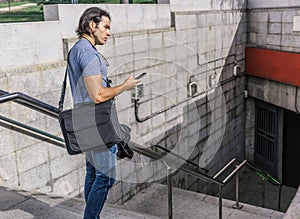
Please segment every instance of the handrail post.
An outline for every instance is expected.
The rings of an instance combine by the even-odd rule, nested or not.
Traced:
[[[171,174],[172,168],[169,166],[167,166],[167,180],[168,196],[168,218],[171,219],[173,218],[172,197],[172,172]]]
[[[222,187],[223,186],[219,185],[219,219],[222,219]]]
[[[167,197],[168,195],[167,199],[169,200],[167,200],[168,204],[168,219],[173,219],[173,215],[172,198],[172,167],[165,161],[162,162],[165,164],[165,165],[167,169]]]
[[[282,185],[279,185],[279,189],[278,200],[278,211],[280,211],[281,205],[281,197]]]
[[[239,204],[239,176],[240,174],[238,170],[235,177],[236,179],[236,190],[235,188],[236,192],[236,202],[232,207],[235,209],[240,209],[244,206],[240,205]]]
[[[265,207],[265,182],[266,181],[262,180],[262,201],[263,199],[262,203],[262,207]]]

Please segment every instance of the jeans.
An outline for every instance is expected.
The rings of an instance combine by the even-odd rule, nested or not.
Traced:
[[[84,190],[85,198],[86,205],[84,213],[84,219],[98,219],[101,211],[104,205],[105,200],[107,199],[107,195],[109,190],[112,186],[115,181],[116,168],[115,170],[116,161],[117,145],[115,145],[107,150],[98,152],[94,151],[86,153],[86,174]]]

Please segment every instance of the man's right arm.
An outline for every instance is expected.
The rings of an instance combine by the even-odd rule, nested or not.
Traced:
[[[84,82],[87,89],[89,95],[95,104],[103,102],[108,100],[116,96],[124,91],[129,90],[135,87],[139,81],[131,77],[127,78],[123,83],[117,86],[113,87],[103,87],[102,84],[102,78],[101,74],[97,74],[99,75],[85,76],[84,78]]]

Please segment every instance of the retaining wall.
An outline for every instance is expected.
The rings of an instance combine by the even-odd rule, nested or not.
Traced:
[[[100,7],[107,11],[110,13],[112,22],[111,25],[111,32],[114,33],[119,32],[139,30],[157,28],[161,28],[170,27],[171,22],[170,5],[168,4],[148,4],[144,5],[138,4],[101,4]],[[99,8],[99,4],[95,5],[89,5],[81,4],[71,7],[67,3],[62,5],[44,5],[44,17],[45,21],[51,21],[60,20],[61,29],[61,33],[64,38],[74,37],[75,31],[77,27],[80,16],[87,7],[94,6],[98,6]]]

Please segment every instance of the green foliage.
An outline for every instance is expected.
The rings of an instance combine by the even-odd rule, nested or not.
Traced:
[[[96,4],[103,3],[112,4],[116,4],[120,3],[120,0],[78,0],[78,3],[81,4]],[[50,1],[44,0],[39,0],[42,2],[40,3],[47,4],[70,4],[72,3],[71,0],[48,0]]]
[[[43,14],[43,9],[42,5],[45,4],[71,4],[71,0],[25,0],[27,1],[14,2],[10,2],[10,7],[26,4],[31,3],[36,3],[39,5],[25,8],[15,11],[0,12],[0,23],[17,22],[44,21]],[[78,0],[79,5],[80,4],[96,4],[100,3],[109,4],[118,4],[122,1],[120,0]],[[152,4],[157,2],[157,0],[133,0],[134,5],[135,4]],[[8,2],[4,3],[0,3],[0,8],[8,7],[9,6]]]
[[[2,13],[0,13],[0,23],[22,22],[43,21],[44,20],[43,16],[43,12],[41,7],[39,6],[31,6],[33,7],[28,7],[18,11],[14,11]]]
[[[81,4],[95,4],[99,3],[110,4],[120,4],[121,2],[121,0],[78,0],[78,3]],[[46,4],[71,4],[71,0],[48,0],[50,1],[43,0],[39,0],[41,3]],[[133,3],[136,4],[148,4],[148,3],[152,4],[157,2],[157,0],[133,0]]]
[[[157,2],[154,0],[134,0],[133,2],[136,4],[153,4]]]
[[[13,2],[11,0],[10,5],[11,7],[16,6],[17,6],[25,4],[31,3],[31,1],[27,1]],[[9,2],[7,1],[5,2],[1,2],[0,4],[0,8],[4,8],[9,7]]]

